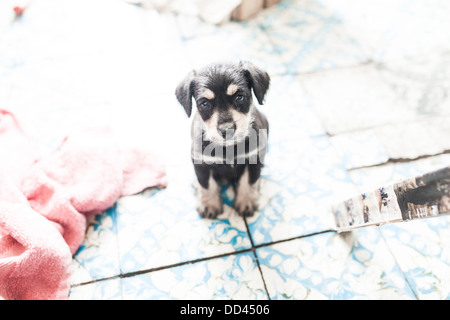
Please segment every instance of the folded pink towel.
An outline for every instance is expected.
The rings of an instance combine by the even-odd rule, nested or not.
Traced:
[[[0,109],[0,212],[0,295],[7,299],[64,299],[68,298],[71,257],[81,245],[86,232],[86,218],[90,215],[97,214],[113,206],[119,197],[137,193],[149,187],[165,187],[167,182],[164,168],[152,154],[138,150],[121,150],[115,145],[112,130],[103,128],[87,130],[65,138],[60,147],[54,153],[44,157],[40,157],[34,143],[27,137],[12,114]]]

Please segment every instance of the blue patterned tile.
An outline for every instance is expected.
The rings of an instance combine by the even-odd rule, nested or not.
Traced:
[[[116,212],[114,207],[106,212],[92,218],[88,226],[84,242],[74,256],[72,266],[72,271],[71,284],[77,284],[110,277],[116,276],[120,274],[119,256],[117,245],[117,235]]]
[[[339,67],[353,65],[368,61],[368,57],[362,49],[358,42],[347,33],[340,20],[336,17],[334,12],[318,1],[292,1],[288,0],[263,12],[255,19],[267,33],[276,50],[280,55],[283,62],[286,66],[288,72],[293,74],[306,72],[310,72]]]
[[[368,61],[368,57],[364,53],[357,42],[346,34],[339,25],[333,22],[320,21],[305,22],[305,26],[301,24],[297,27],[283,26],[278,26],[272,29],[266,31],[277,52],[278,52],[289,73],[294,74],[312,72],[340,67],[357,65]]]
[[[401,180],[410,178],[429,172],[437,170],[449,165],[450,161],[450,155],[446,154],[442,155],[408,162],[390,163],[381,166],[377,166],[369,168],[364,168],[350,171],[350,175],[352,180],[358,188],[358,193],[374,190],[380,186],[392,184]]]
[[[267,295],[264,288],[264,284],[257,266],[254,255],[250,252],[248,252],[181,266],[123,279],[123,293],[124,299],[149,299],[153,300],[164,299],[210,300],[217,299],[239,299],[244,300],[263,299],[267,299]]]
[[[443,154],[438,156],[421,159],[414,161],[403,163],[399,163],[395,164],[395,172],[397,176],[401,179],[414,177],[423,174],[437,170],[449,165],[450,161],[450,154]]]
[[[70,291],[69,300],[122,300],[122,294],[121,283],[120,279],[114,279],[110,280],[100,281],[85,285],[72,287]]]
[[[169,177],[169,185],[167,189],[156,192],[151,190],[138,195],[120,199],[117,206],[119,243],[121,270],[125,273],[165,266],[198,259],[237,251],[250,248],[251,245],[244,222],[231,207],[225,205],[223,214],[216,220],[201,219],[196,209],[196,201],[192,184],[194,177],[192,172],[189,179],[183,180]],[[191,172],[191,166],[188,170],[185,166],[182,170]]]
[[[412,122],[414,123],[400,123],[396,125],[386,126],[375,128],[374,130],[386,154],[393,160],[416,159],[427,156],[437,155],[443,153],[450,148],[450,134],[446,127],[449,120],[450,122],[450,116],[444,117]]]
[[[332,9],[322,4],[320,0],[283,0],[278,4],[262,11],[252,19],[265,29],[271,29],[280,26],[288,26],[293,27],[304,26],[319,21],[327,22],[328,21],[338,22],[335,13]]]
[[[379,138],[376,134],[375,130],[359,130],[361,131],[340,134],[330,138],[332,144],[336,149],[347,169],[352,169],[360,167],[376,165],[385,163],[389,160],[389,156],[386,152],[384,147]]]
[[[450,217],[446,216],[441,216],[418,221],[414,221],[392,225],[386,225],[381,228],[382,233],[385,238],[390,249],[416,295],[419,299],[426,300],[446,300],[450,299],[450,245]]]
[[[257,253],[261,268],[271,299],[278,300],[292,299],[296,300],[309,299],[316,300],[327,299],[350,300],[355,299],[359,300],[370,299],[376,300],[387,299],[414,299],[415,297],[379,232],[377,228],[367,228],[343,235],[328,233],[304,238],[257,249]]]
[[[260,209],[255,216],[247,219],[250,232],[251,232],[255,245],[297,237],[327,230],[334,229],[334,221],[331,214],[331,205],[340,199],[348,197],[357,192],[345,168],[329,142],[328,137],[318,137],[318,138],[286,140],[275,143],[271,145],[269,140],[270,149],[267,158],[267,162],[262,174],[263,178],[260,187]]]
[[[257,107],[261,112],[265,114],[269,122],[270,130],[270,138],[273,143],[286,139],[302,139],[310,137],[323,136],[327,134],[321,121],[312,106],[310,101],[307,96],[305,91],[296,77],[289,75],[277,76],[275,75],[271,77],[271,85],[264,105]]]

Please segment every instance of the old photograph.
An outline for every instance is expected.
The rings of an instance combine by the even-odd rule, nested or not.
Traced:
[[[389,186],[381,187],[371,192],[364,193],[333,206],[333,212],[336,222],[337,230],[344,232],[355,228],[372,225],[376,225],[431,217],[450,213],[450,166],[445,168],[409,179],[406,179]]]
[[[434,216],[441,214],[450,213],[450,166],[434,172],[433,172],[400,182],[395,184],[394,188],[402,214],[403,220],[409,220]]]

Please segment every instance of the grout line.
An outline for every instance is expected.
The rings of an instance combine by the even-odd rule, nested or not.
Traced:
[[[182,262],[169,265],[163,266],[147,269],[120,274],[115,276],[108,277],[100,279],[96,279],[91,281],[86,282],[72,285],[72,287],[76,287],[89,284],[105,281],[117,279],[121,279],[128,278],[148,273],[169,269],[191,264],[207,261],[228,256],[235,255],[252,251],[252,247],[248,249],[245,249],[233,252],[216,255]]]
[[[408,163],[417,161],[425,159],[437,157],[443,155],[450,154],[450,149],[448,149],[436,154],[428,155],[423,155],[413,158],[390,158],[386,161],[384,162],[371,165],[362,166],[350,168],[347,170],[350,172],[362,169],[367,169],[379,167],[390,164],[395,164]]]
[[[263,248],[266,247],[279,244],[297,240],[305,238],[328,233],[336,233],[336,230],[328,229],[330,230],[321,231],[305,235],[299,236],[281,240],[278,240],[273,242],[265,243],[254,246],[255,249]]]
[[[397,266],[402,274],[406,282],[414,296],[417,300],[420,300],[413,286],[410,282],[408,278],[398,262],[397,257],[392,250],[392,249],[384,235],[380,227],[377,227],[379,234],[380,232],[381,237],[385,243]]]
[[[178,263],[170,265],[143,270],[122,274],[118,277],[123,278],[127,278],[135,276],[152,272],[164,270],[182,266],[187,265],[203,262],[215,259],[243,253],[250,252],[253,250],[250,247],[249,249],[245,249],[229,253],[226,253],[197,259]]]
[[[178,263],[159,267],[142,270],[121,274],[114,276],[97,279],[81,283],[71,285],[72,288],[78,287],[104,281],[119,279],[123,279],[132,277],[148,273],[169,269],[178,267],[207,261],[228,256],[237,255],[243,253],[253,252],[256,258],[257,265],[262,277],[265,289],[270,300],[270,296],[266,286],[265,280],[262,274],[258,258],[256,254],[256,249],[267,247],[269,246],[287,242],[313,236],[327,233],[336,232],[335,230],[328,230],[286,239],[276,241],[257,245],[254,245],[252,237],[250,237],[252,247],[250,248],[228,253],[221,254]],[[247,229],[247,231],[250,235],[247,222],[244,218]]]
[[[251,243],[252,251],[253,254],[256,260],[256,263],[262,279],[264,287],[265,290],[269,301],[270,300],[271,300],[270,294],[267,288],[266,282],[262,271],[261,266],[259,262],[259,259],[256,252],[256,248],[253,241],[251,234],[246,217],[243,217],[244,222],[246,226],[247,232],[248,235]]]

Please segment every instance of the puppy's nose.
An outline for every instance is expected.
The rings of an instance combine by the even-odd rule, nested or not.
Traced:
[[[221,129],[220,132],[223,138],[226,139],[227,137],[231,137],[235,134],[234,133],[232,130],[226,129]]]
[[[231,138],[234,136],[236,128],[236,125],[233,123],[225,123],[227,124],[223,124],[218,127],[218,130],[224,139],[227,138]]]

